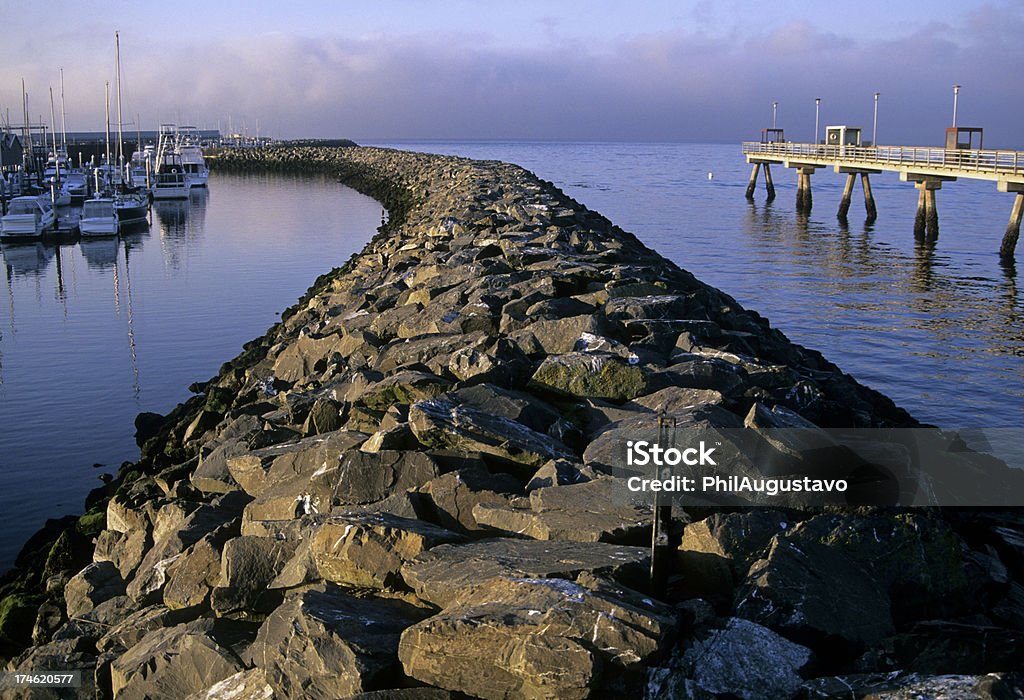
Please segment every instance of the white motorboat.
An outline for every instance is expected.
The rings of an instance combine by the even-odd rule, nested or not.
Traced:
[[[23,196],[12,199],[8,205],[8,213],[0,219],[0,238],[7,240],[21,239],[25,240],[43,237],[43,233],[56,227],[56,217],[54,209],[48,195],[40,196]]]
[[[79,223],[80,234],[85,237],[94,237],[113,236],[117,235],[119,228],[119,220],[115,211],[113,198],[107,197],[99,197],[86,201],[83,206]]]
[[[204,158],[199,142],[198,132],[195,126],[180,126],[176,132],[176,139],[175,150],[180,158],[188,187],[207,187],[208,183],[209,170]]]
[[[64,183],[64,188],[70,198],[72,204],[83,203],[88,194],[88,180],[85,174],[76,170],[72,170],[67,176]]]

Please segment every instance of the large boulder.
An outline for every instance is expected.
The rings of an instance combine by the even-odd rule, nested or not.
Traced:
[[[574,579],[584,572],[623,578],[626,582],[642,580],[649,558],[649,549],[601,543],[552,542],[498,538],[482,540],[467,544],[440,545],[418,556],[402,568],[403,577],[422,599],[443,607],[462,595],[495,578],[555,578]]]
[[[215,641],[213,635],[214,623],[208,619],[155,630],[146,635],[136,644],[115,659],[110,667],[113,695],[122,700],[149,698],[182,698],[209,687],[241,670],[243,666],[235,654]]]
[[[345,697],[394,681],[396,672],[400,672],[397,653],[401,631],[422,617],[399,604],[355,597],[332,585],[322,589],[309,589],[292,595],[263,622],[255,640],[245,655],[246,662],[263,670],[276,698],[331,699]]]
[[[493,415],[483,410],[467,405],[463,405],[448,397],[419,401],[411,406],[409,412],[409,422],[418,440],[428,447],[480,452],[503,461],[537,467],[554,458],[567,458],[572,455],[560,441],[533,430],[511,419]]]
[[[406,673],[420,681],[484,698],[533,697],[585,698],[599,693],[607,675],[638,667],[662,648],[674,629],[675,617],[670,608],[635,593],[592,578],[586,586],[560,579],[516,578],[500,577],[457,597],[439,614],[410,627],[402,635],[399,655]]]
[[[701,689],[718,697],[733,697],[745,700],[759,700],[763,698],[791,698],[804,682],[799,672],[811,662],[812,654],[809,649],[788,640],[761,625],[739,618],[729,618],[722,627],[713,628],[691,643],[683,654],[673,657],[668,665],[650,670],[647,698],[673,700],[680,695],[677,687],[683,679],[690,679]]]

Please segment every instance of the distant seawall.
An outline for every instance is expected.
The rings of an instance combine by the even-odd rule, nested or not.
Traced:
[[[789,501],[754,510],[740,497],[694,504],[664,531],[665,581],[650,585],[652,508],[623,490],[626,444],[654,429],[710,457],[730,460],[751,476],[767,463],[780,474],[813,468],[815,454],[844,459],[856,449],[834,445],[824,429],[901,429],[921,426],[887,397],[860,385],[816,352],[791,343],[768,323],[535,175],[511,164],[361,147],[284,146],[219,152],[211,159],[214,170],[322,172],[382,202],[390,216],[364,250],[317,280],[299,302],[167,416],[139,416],[140,460],[123,465],[116,481],[90,495],[87,515],[53,522],[28,545],[0,593],[0,653],[18,656],[11,669],[80,669],[86,687],[101,697],[341,697],[394,688],[392,697],[447,698],[450,691],[482,697],[700,697],[710,692],[743,697],[829,697],[827,689],[904,689],[942,673],[980,674],[1018,668],[1024,642],[1012,629],[1024,606],[1011,584],[1024,578],[1013,516],[846,508],[842,499],[825,508]],[[905,460],[901,445],[887,445],[878,462]],[[779,439],[773,430],[797,427],[802,440]],[[963,456],[966,474],[986,469]]]

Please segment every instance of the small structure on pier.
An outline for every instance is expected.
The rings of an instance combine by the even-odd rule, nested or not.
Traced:
[[[1017,194],[999,254],[1006,260],[1012,260],[1024,214],[1024,151],[983,150],[983,129],[978,127],[951,127],[946,129],[944,148],[930,147],[861,145],[861,128],[846,126],[827,126],[825,144],[796,143],[766,139],[763,129],[761,142],[745,142],[742,148],[748,162],[754,166],[746,193],[748,200],[753,198],[758,170],[764,166],[769,202],[776,196],[769,176],[769,164],[776,164],[795,169],[798,175],[796,201],[797,213],[808,214],[811,208],[810,176],[819,168],[830,167],[847,178],[837,216],[845,222],[857,175],[862,181],[868,223],[878,217],[868,176],[886,171],[897,172],[903,182],[912,182],[920,191],[914,230],[916,238],[933,244],[938,238],[938,218],[935,193],[944,183],[963,178],[996,181],[997,191]]]
[[[983,129],[976,127],[947,127],[945,134],[945,148],[948,150],[979,150],[983,149]]]

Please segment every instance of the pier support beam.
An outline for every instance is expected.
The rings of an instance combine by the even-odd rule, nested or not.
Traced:
[[[935,191],[941,189],[943,181],[956,181],[956,177],[943,176],[903,171],[900,175],[900,179],[905,182],[913,182],[919,190],[918,206],[915,218],[914,234],[916,239],[931,243],[937,241],[939,230]]]
[[[810,177],[817,168],[813,166],[796,166],[798,176],[796,200],[796,209],[797,213],[810,214],[812,207],[811,178]]]
[[[746,199],[751,200],[754,198],[754,194],[756,187],[758,173],[762,163],[754,162],[745,195]]]
[[[1017,182],[1000,179],[997,183],[997,191],[1016,194],[1008,225],[1001,243],[1000,256],[1004,262],[1013,262],[1021,225],[1024,214],[1024,182]]]
[[[1000,257],[1005,261],[1011,261],[1014,259],[1015,249],[1019,236],[1021,224],[1024,217],[1024,192],[1018,192],[1016,195],[1009,222],[1000,247]]]
[[[856,178],[859,174],[864,194],[867,223],[872,223],[878,218],[869,179],[869,174],[879,174],[881,170],[871,170],[863,168],[835,165],[835,173],[848,175],[846,181],[837,216],[840,221],[845,222],[851,204],[853,191],[855,187]]]
[[[937,241],[939,230],[938,217],[935,192],[942,187],[942,180],[926,179],[914,184],[920,191],[914,229],[915,238],[922,239],[929,244]]]
[[[861,182],[865,200],[866,220],[868,224],[873,223],[877,218],[877,211],[870,183],[868,172],[861,172]]]
[[[837,217],[841,221],[846,221],[850,205],[856,177],[855,173],[848,173],[839,207]]]
[[[770,202],[774,200],[776,195],[769,163],[761,160],[749,160],[753,165],[745,196],[749,200],[753,200],[756,189],[757,180],[759,169],[763,168],[765,180],[765,188],[767,195],[767,201]]]

